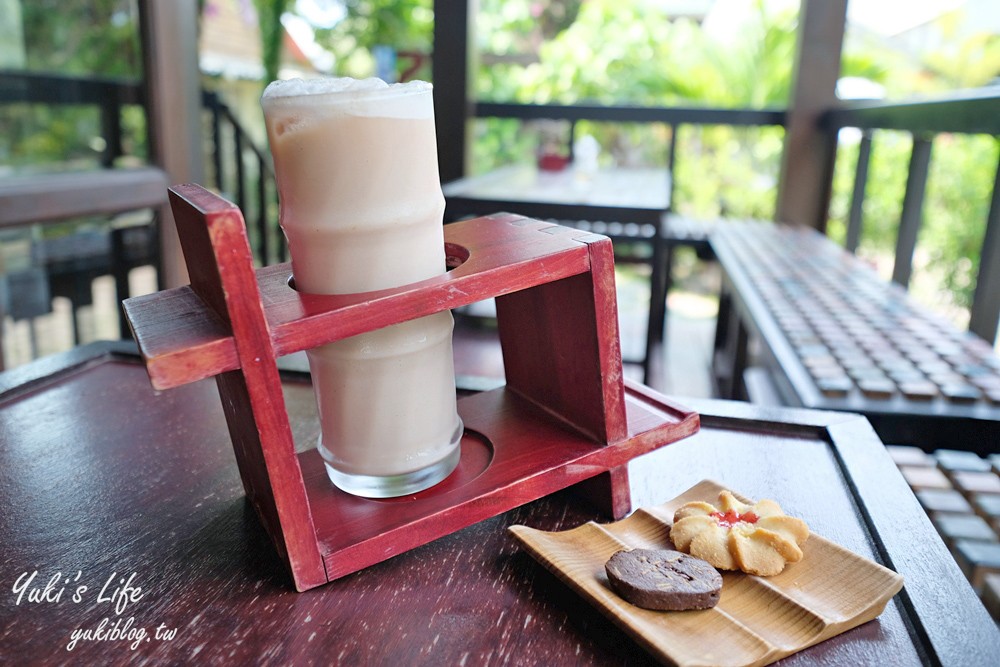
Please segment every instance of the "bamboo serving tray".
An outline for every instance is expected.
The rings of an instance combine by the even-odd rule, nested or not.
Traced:
[[[631,605],[612,591],[605,573],[605,563],[616,550],[631,548],[673,548],[668,536],[674,513],[682,504],[697,500],[715,503],[723,486],[706,479],[667,503],[652,508],[640,509],[624,520],[608,524],[589,522],[571,530],[551,533],[515,524],[509,530],[534,558],[577,592],[664,663],[686,667],[711,665],[764,666],[879,617],[890,599],[903,588],[903,576],[812,533],[805,543],[803,560],[787,566],[781,574],[767,578],[725,571],[719,604],[713,609],[681,612],[650,611]],[[750,500],[735,494],[743,503]]]

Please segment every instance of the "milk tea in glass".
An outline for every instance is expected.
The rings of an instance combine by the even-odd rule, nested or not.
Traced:
[[[389,85],[377,79],[360,80],[336,78],[281,81],[269,84],[261,100],[274,164],[280,204],[279,221],[288,242],[296,290],[314,294],[348,294],[390,288],[438,276],[446,271],[442,222],[444,201],[439,182],[431,86],[423,81]],[[307,351],[320,416],[321,434],[318,446],[332,483],[349,493],[369,497],[389,497],[409,494],[430,487],[445,478],[457,466],[463,425],[457,413],[451,336],[454,322],[446,311],[341,340]]]

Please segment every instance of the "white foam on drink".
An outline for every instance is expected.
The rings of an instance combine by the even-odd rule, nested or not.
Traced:
[[[346,77],[319,77],[317,78],[278,80],[269,84],[264,91],[260,101],[263,106],[272,110],[282,108],[290,113],[280,123],[279,134],[306,127],[315,119],[336,114],[367,117],[411,119],[425,119],[433,117],[433,106],[422,93],[432,89],[431,84],[423,81],[389,84],[377,78],[357,79]]]

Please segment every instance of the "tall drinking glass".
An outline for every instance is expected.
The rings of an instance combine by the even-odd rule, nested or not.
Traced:
[[[316,294],[348,294],[390,288],[429,278],[446,272],[442,221],[444,204],[438,173],[431,85],[424,82],[388,85],[377,79],[360,80],[337,78],[273,82],[265,90],[261,101],[274,163],[280,203],[279,221],[287,239],[297,291]],[[320,416],[321,434],[318,446],[331,481],[345,492],[368,497],[389,497],[409,494],[430,487],[445,478],[457,466],[463,425],[457,413],[451,337],[454,324],[450,313],[446,311],[341,340],[307,351]]]

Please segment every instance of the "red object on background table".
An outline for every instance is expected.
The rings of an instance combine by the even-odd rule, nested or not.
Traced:
[[[301,295],[291,287],[289,263],[255,271],[242,214],[236,206],[195,184],[171,188],[170,198],[192,285],[124,301],[125,311],[155,388],[167,389],[215,375],[245,490],[301,592],[571,485],[587,481],[586,492],[618,519],[631,511],[627,461],[696,432],[699,415],[660,397],[627,388],[622,375],[612,245],[608,238],[514,215],[497,215],[447,226],[445,236],[448,255],[456,266],[445,275],[398,288],[340,296]],[[346,337],[464,305],[495,296],[507,386],[458,401],[465,428],[460,465],[451,476],[431,489],[391,502],[354,497],[331,486],[315,448],[297,455],[282,393],[276,358]]]

